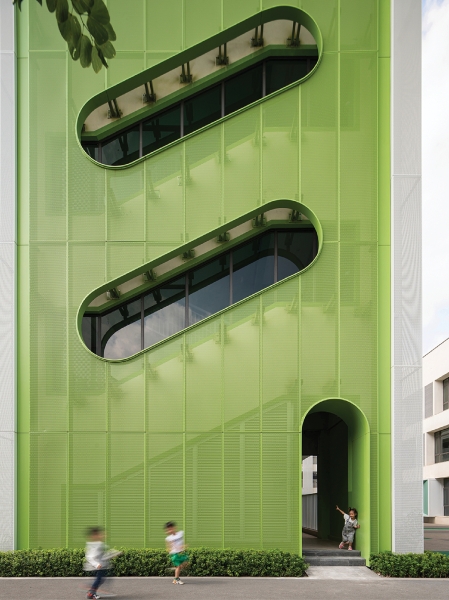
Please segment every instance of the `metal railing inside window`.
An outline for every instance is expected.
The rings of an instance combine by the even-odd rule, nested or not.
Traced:
[[[267,59],[202,91],[178,103],[99,143],[83,142],[83,147],[87,154],[104,165],[117,166],[128,164],[175,141],[280,89],[303,78],[313,69],[318,59],[318,55]]]
[[[441,431],[437,431],[434,435],[435,445],[435,463],[449,461],[449,428]]]
[[[82,323],[82,334],[86,346],[97,355],[111,359],[121,359],[131,356],[208,317],[231,305],[252,295],[285,278],[302,270],[312,262],[318,252],[318,238],[314,228],[294,228],[267,231],[166,282],[159,285],[122,304],[100,314],[85,314]]]

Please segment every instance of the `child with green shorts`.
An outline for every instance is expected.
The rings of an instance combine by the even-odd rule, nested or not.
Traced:
[[[175,523],[171,521],[166,523],[164,527],[167,535],[165,540],[167,550],[169,553],[171,561],[175,569],[175,577],[172,584],[185,584],[180,579],[180,572],[188,563],[188,554],[185,552],[184,531],[177,531]]]

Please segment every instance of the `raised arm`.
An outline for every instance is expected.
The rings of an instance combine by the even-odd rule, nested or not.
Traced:
[[[344,511],[339,508],[337,504],[336,506],[336,510],[338,511],[343,515],[345,514]]]

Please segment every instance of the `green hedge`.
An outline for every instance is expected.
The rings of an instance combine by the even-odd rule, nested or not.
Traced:
[[[390,552],[384,552],[370,555],[370,568],[381,575],[388,577],[398,577],[405,578],[409,577],[418,578],[444,578],[449,577],[449,556],[434,552],[427,551],[423,554],[416,554],[412,553],[402,554],[398,554]]]
[[[304,575],[308,566],[300,555],[276,550],[270,551],[196,548],[188,550],[190,558],[189,576],[226,576],[237,577],[246,576],[269,577],[300,577]],[[91,576],[83,570],[84,553],[82,549],[54,549],[50,550],[21,550],[10,552],[0,552],[0,577],[32,577]],[[123,549],[123,554],[114,559],[114,571],[116,576],[168,576],[171,563],[165,550],[151,549]]]

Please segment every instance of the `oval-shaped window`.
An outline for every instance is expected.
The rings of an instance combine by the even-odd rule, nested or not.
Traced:
[[[142,278],[131,277],[121,285],[97,296],[87,305],[82,317],[82,336],[85,344],[95,354],[106,359],[119,360],[132,356],[201,321],[303,270],[311,264],[318,254],[319,242],[317,231],[307,216],[297,211],[276,208],[236,225],[218,236],[204,241],[177,256],[160,263],[156,271],[152,269],[143,273],[146,283],[142,284]],[[218,248],[215,252],[211,251],[213,244]]]
[[[301,10],[290,7],[277,7],[264,11],[179,54],[164,61],[92,98],[81,111],[77,121],[77,130],[83,149],[90,158],[108,167],[123,167],[258,101],[294,83],[304,80],[313,71],[319,60],[322,44],[320,32],[312,18]]]

